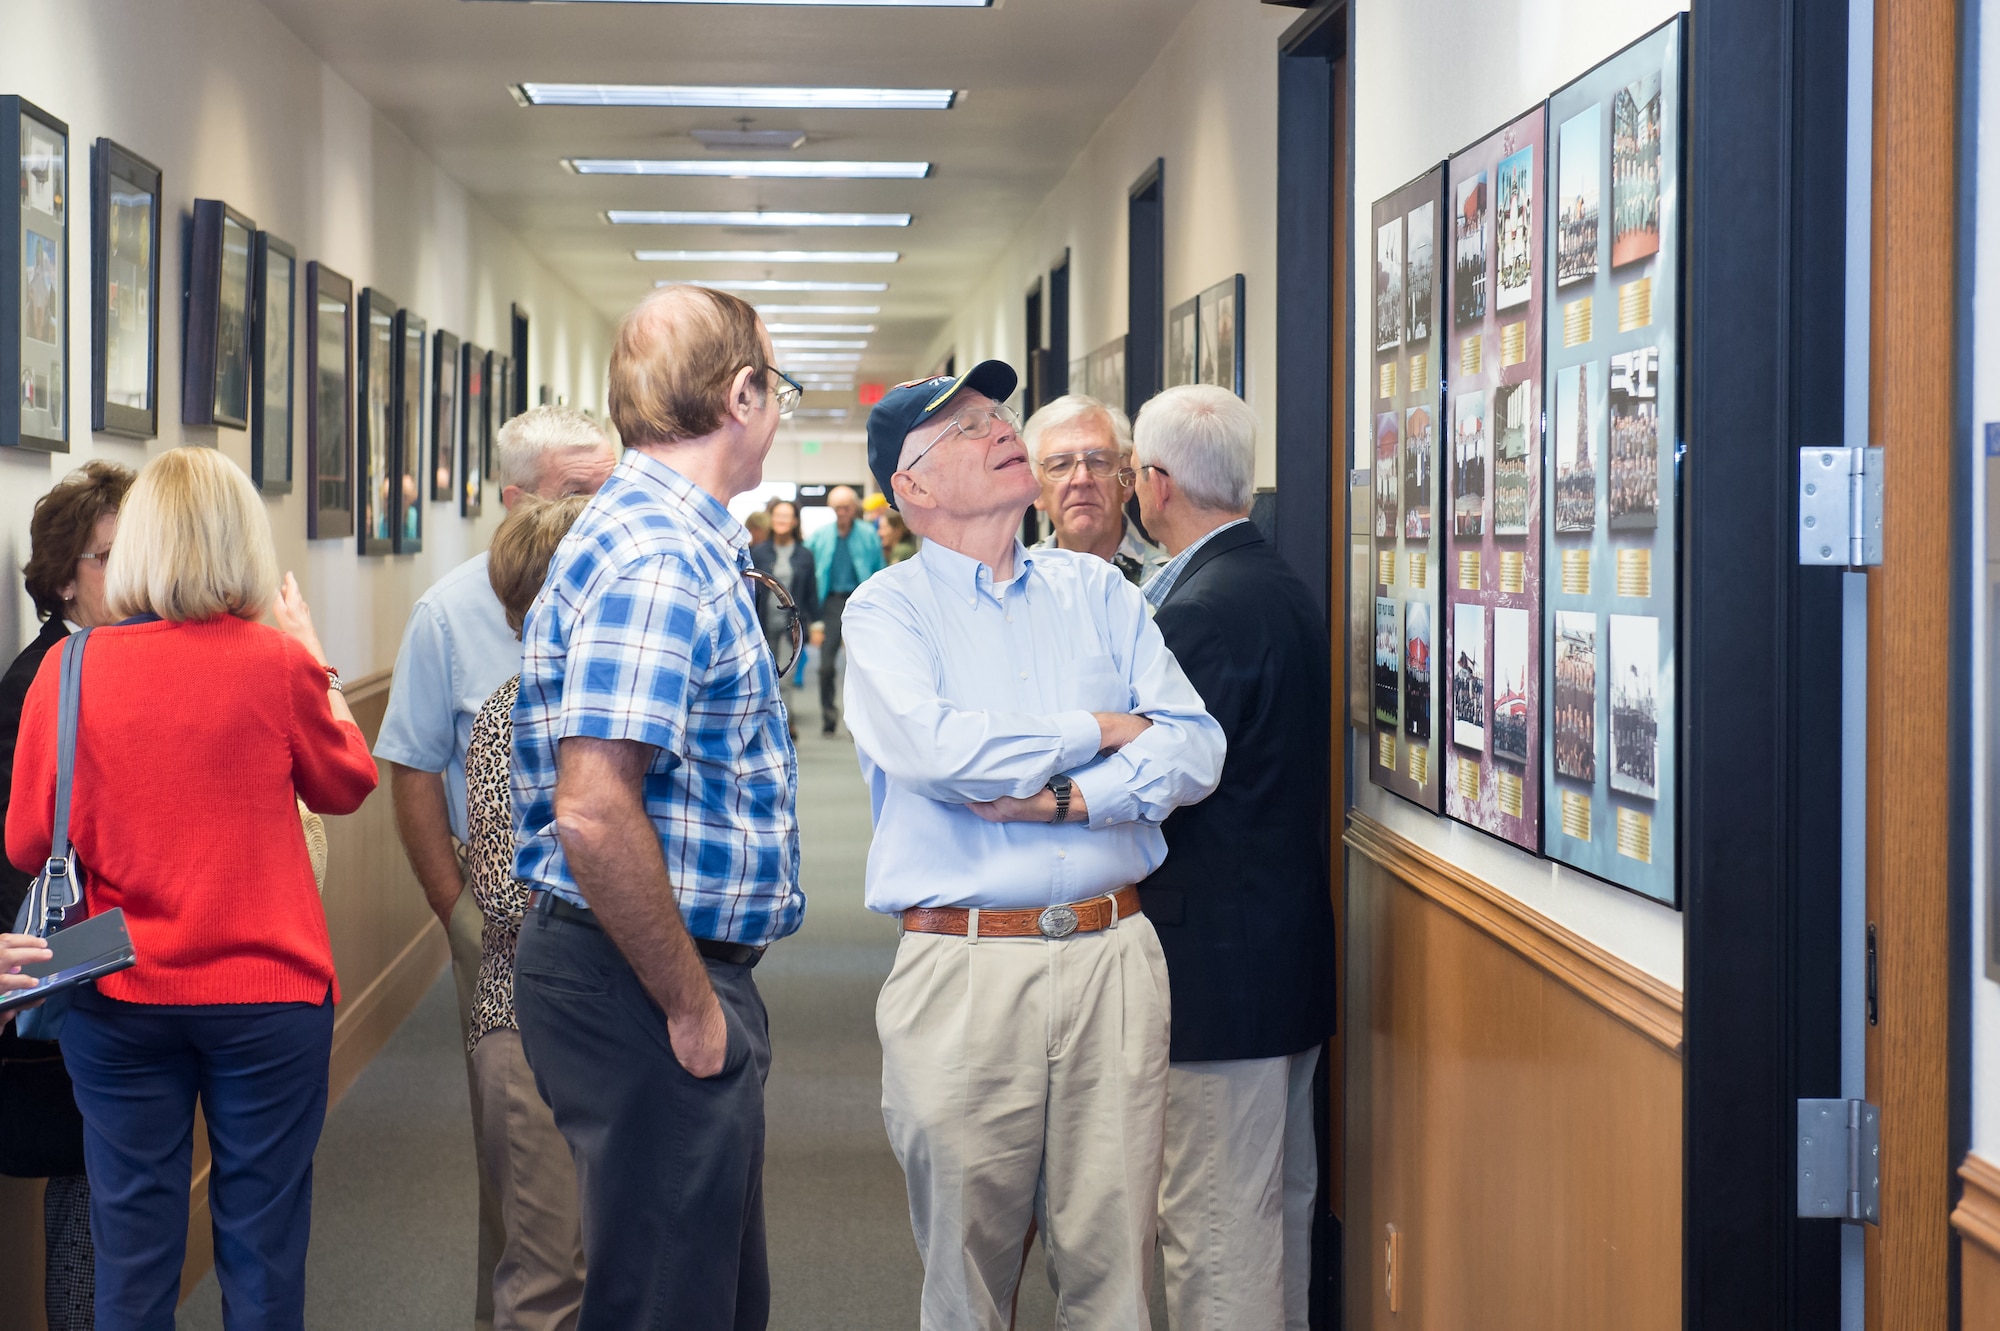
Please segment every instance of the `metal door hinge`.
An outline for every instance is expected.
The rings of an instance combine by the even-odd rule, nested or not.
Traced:
[[[1802,1099],[1797,1102],[1797,1143],[1798,1215],[1803,1218],[1829,1218],[1851,1223],[1879,1224],[1880,1109],[1864,1100]]]
[[[1883,449],[1877,447],[1807,448],[1800,450],[1799,485],[1799,562],[1803,565],[1860,568],[1882,564]]]

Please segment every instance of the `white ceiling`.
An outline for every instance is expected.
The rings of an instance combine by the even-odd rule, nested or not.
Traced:
[[[755,294],[757,303],[882,305],[858,378],[894,382],[917,370],[926,345],[1166,42],[1193,0],[1003,0],[991,9],[815,7],[711,4],[519,3],[514,0],[264,0],[324,59],[608,317],[617,318],[661,278],[764,277],[888,281],[888,292]],[[947,111],[762,111],[750,127],[806,130],[808,143],[791,153],[709,152],[688,135],[695,128],[736,128],[739,112],[726,110],[521,107],[508,90],[522,81],[959,88],[958,105]],[[912,182],[580,177],[559,164],[568,156],[799,158],[932,161],[932,175]],[[609,226],[605,208],[758,209],[913,213],[909,228]],[[633,249],[898,249],[895,265],[639,263]],[[852,395],[814,394],[808,406],[837,406]]]

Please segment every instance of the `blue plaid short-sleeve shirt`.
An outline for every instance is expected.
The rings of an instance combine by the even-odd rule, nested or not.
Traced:
[[[665,464],[631,449],[562,542],[524,627],[521,679],[514,715],[512,773],[517,877],[579,905],[584,903],[553,827],[558,742],[572,736],[640,742],[658,750],[645,778],[645,798],[688,929],[694,937],[761,946],[798,930],[804,914],[796,810],[797,767],[772,659],[743,570],[750,567],[746,532],[721,504]]]

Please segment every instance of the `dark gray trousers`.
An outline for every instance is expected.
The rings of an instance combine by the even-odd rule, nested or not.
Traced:
[[[836,728],[839,714],[836,699],[837,660],[841,647],[842,618],[850,593],[831,593],[822,604],[821,621],[824,629],[818,671],[823,730],[830,733]]]
[[[587,1274],[577,1331],[764,1331],[770,1304],[761,1178],[765,1135],[763,1088],[770,1061],[767,1013],[748,966],[706,961],[729,1030],[724,1068],[712,1079],[695,1079],[672,1053],[665,1018],[611,939],[593,924],[532,909],[524,919],[516,960],[515,1003],[526,1058],[576,1161]]]

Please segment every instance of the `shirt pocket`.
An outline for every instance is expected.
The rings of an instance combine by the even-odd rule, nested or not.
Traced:
[[[1062,672],[1061,696],[1064,709],[1098,712],[1124,712],[1131,708],[1133,701],[1132,688],[1112,656],[1106,655],[1077,657],[1059,668]]]

